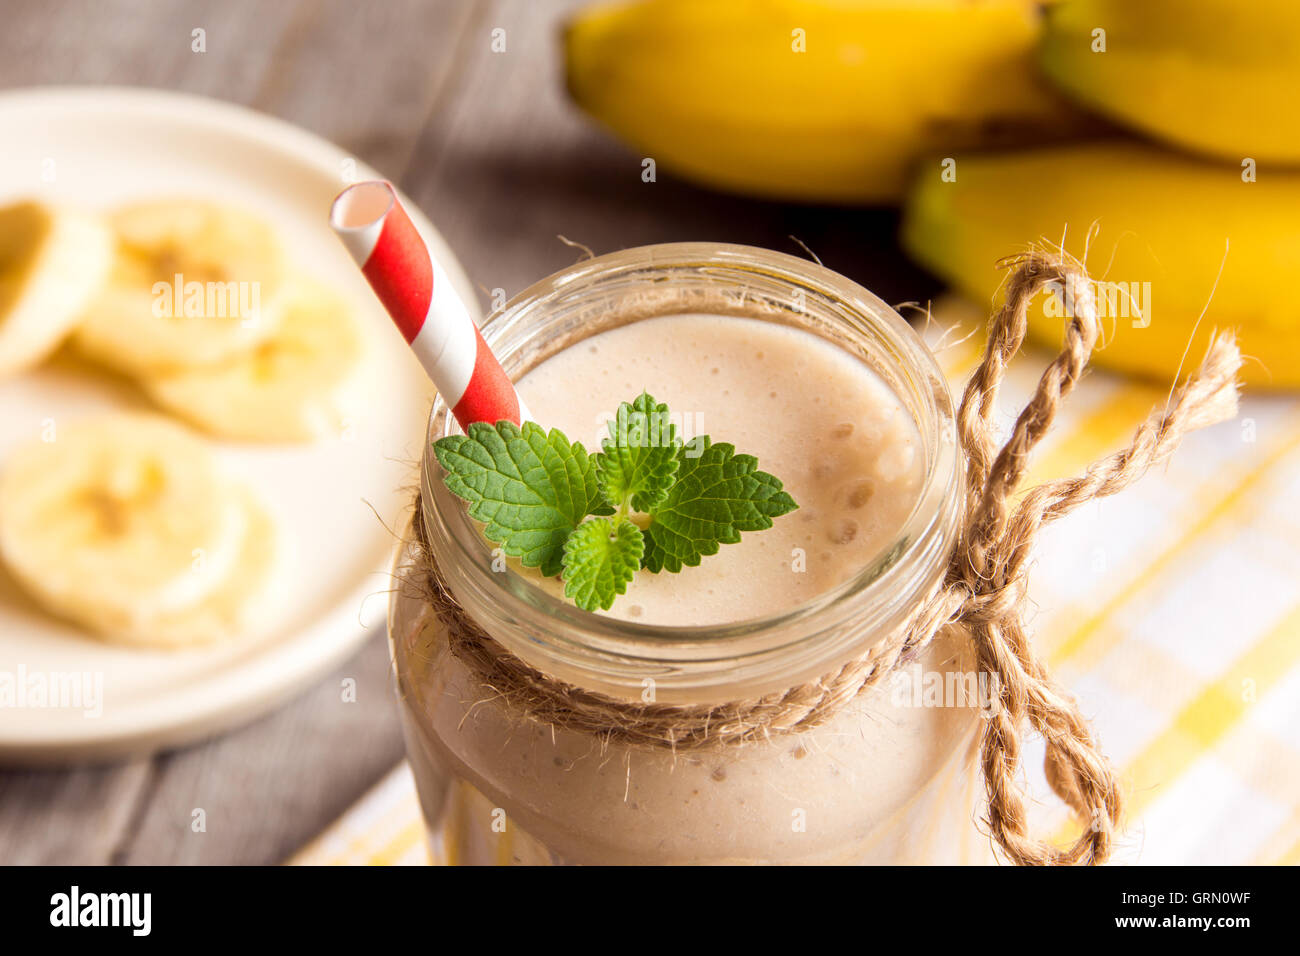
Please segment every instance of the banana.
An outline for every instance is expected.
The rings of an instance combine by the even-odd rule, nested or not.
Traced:
[[[222,361],[261,342],[274,331],[277,319],[275,300],[285,275],[284,254],[271,226],[242,210],[215,203],[185,200],[153,200],[125,206],[109,220],[118,240],[110,283],[87,309],[73,343],[90,358],[125,372],[139,374],[162,368],[176,368]]]
[[[117,635],[119,641],[140,646],[176,648],[209,644],[236,639],[247,634],[257,623],[269,607],[281,547],[278,529],[267,510],[248,488],[239,487],[235,489],[239,506],[243,509],[247,527],[237,558],[211,592],[196,605],[160,614],[151,621],[147,629]]]
[[[889,202],[902,196],[910,165],[930,151],[949,156],[971,148],[1057,140],[1089,128],[1089,122],[1039,80],[1034,59],[1041,25],[1037,5],[1026,0],[762,0],[645,0],[594,7],[570,22],[565,33],[567,84],[576,104],[659,165],[712,187],[770,197],[820,201]]]
[[[312,440],[339,433],[362,405],[360,373],[366,361],[366,341],[348,304],[328,289],[305,277],[291,279],[283,295],[282,316],[278,330],[248,353],[222,363],[146,375],[140,382],[156,403],[215,434],[228,438],[274,441]]]
[[[18,582],[45,608],[110,639],[133,644],[176,644],[212,640],[229,633],[218,626],[231,618],[227,611],[204,612],[204,608],[234,606],[238,589],[253,590],[246,578],[266,547],[264,523],[239,490],[224,478],[207,446],[179,426],[154,415],[120,413],[57,426],[51,441],[36,440],[12,453],[0,476],[0,555]]]
[[[1095,354],[1097,364],[1167,382],[1178,370],[1185,351],[1194,357],[1202,353],[1213,327],[1237,327],[1243,352],[1258,361],[1247,363],[1242,377],[1250,384],[1279,387],[1300,386],[1300,305],[1288,285],[1300,271],[1300,242],[1294,225],[1294,210],[1300,207],[1300,173],[1272,172],[1255,182],[1244,182],[1238,170],[1137,143],[1116,142],[967,158],[958,163],[955,181],[945,182],[936,174],[919,180],[904,209],[902,244],[913,257],[978,302],[990,302],[1004,277],[996,261],[1037,241],[1061,243],[1100,279],[1104,346]],[[1053,347],[1059,345],[1064,318],[1058,302],[1044,300],[1044,308],[1031,310],[1030,335]],[[1193,341],[1193,330],[1208,301],[1209,307]]]
[[[103,282],[111,261],[112,240],[108,229],[96,219],[68,211],[56,211],[31,201],[0,208],[0,378],[41,362],[70,333],[84,307]]]
[[[1300,113],[1296,108],[1296,90],[1300,88],[1300,5],[1293,0],[1160,0],[1067,0],[1049,10],[1041,50],[1043,70],[1067,93],[1084,105],[1168,142],[1240,163],[1247,157],[1260,161],[1300,163]]]

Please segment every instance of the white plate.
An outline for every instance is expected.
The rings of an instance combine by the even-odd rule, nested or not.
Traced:
[[[45,763],[107,758],[185,743],[255,717],[334,668],[384,621],[394,540],[380,521],[394,522],[408,501],[432,395],[428,381],[326,222],[331,200],[349,178],[377,178],[377,174],[336,147],[286,123],[236,106],[189,96],[147,90],[58,88],[0,94],[0,202],[27,196],[100,208],[133,198],[177,195],[242,201],[280,227],[297,267],[335,286],[354,301],[374,341],[373,403],[346,437],[314,445],[265,446],[216,443],[224,463],[256,487],[278,516],[287,545],[276,616],[235,646],[177,652],[132,651],[100,643],[37,609],[0,569],[0,680],[47,681],[57,674],[89,674],[89,688],[102,679],[102,714],[95,716],[75,707],[34,706],[33,697],[0,705],[0,762]],[[145,403],[127,388],[56,363],[0,383],[0,468],[15,443],[39,434],[43,422]],[[407,210],[469,304],[478,300],[451,252],[422,214],[404,199]]]

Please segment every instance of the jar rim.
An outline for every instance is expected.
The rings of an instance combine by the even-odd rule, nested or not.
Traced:
[[[433,559],[464,609],[506,647],[549,675],[617,695],[641,694],[646,678],[653,679],[660,701],[724,682],[744,681],[750,694],[799,683],[800,668],[790,666],[788,650],[823,644],[827,660],[805,668],[809,680],[830,669],[839,650],[841,662],[876,629],[908,609],[899,605],[924,598],[940,581],[955,538],[961,482],[952,399],[946,381],[927,345],[895,310],[860,285],[819,264],[771,250],[733,244],[688,242],[638,247],[587,259],[534,283],[489,316],[480,329],[487,344],[509,366],[522,325],[550,304],[612,280],[645,281],[658,272],[684,280],[688,270],[706,270],[708,280],[738,282],[745,277],[807,289],[838,303],[857,327],[840,332],[876,335],[873,345],[891,353],[914,386],[912,413],[927,450],[927,467],[913,508],[889,549],[839,585],[781,612],[732,623],[682,626],[639,623],[587,612],[547,592],[517,573],[492,570],[491,547],[441,480],[431,443],[456,428],[440,395],[433,403],[421,469],[422,516]]]

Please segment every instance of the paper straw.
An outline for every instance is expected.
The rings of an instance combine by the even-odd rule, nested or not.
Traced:
[[[434,259],[387,181],[368,181],[349,186],[335,198],[329,221],[410,346],[463,429],[473,422],[495,423],[505,419],[519,425],[527,414],[508,376],[487,346],[444,269]]]

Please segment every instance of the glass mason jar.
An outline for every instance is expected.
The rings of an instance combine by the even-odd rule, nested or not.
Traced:
[[[542,724],[495,692],[450,651],[445,630],[427,603],[402,583],[412,568],[409,549],[397,558],[398,582],[390,609],[390,639],[406,741],[435,862],[484,864],[641,863],[957,863],[989,860],[988,840],[975,825],[983,789],[975,774],[980,705],[973,695],[932,694],[934,683],[967,682],[976,665],[964,634],[948,628],[816,729],[684,752],[611,744],[597,736]],[[882,377],[914,419],[925,451],[924,475],[915,506],[892,546],[843,585],[778,615],[720,626],[666,627],[627,622],[581,611],[512,572],[493,571],[492,548],[442,482],[436,460],[427,447],[421,471],[421,520],[431,556],[462,609],[501,646],[548,676],[610,697],[638,701],[651,681],[659,703],[712,704],[754,697],[824,676],[891,633],[942,578],[956,534],[961,481],[950,392],[927,347],[895,311],[861,287],[818,265],[773,251],[709,243],[681,243],[637,248],[580,262],[526,289],[483,324],[484,337],[514,379],[555,353],[601,331],[656,316],[700,312],[741,316],[802,327],[851,352]],[[429,443],[455,430],[455,421],[439,399],[431,411]]]

